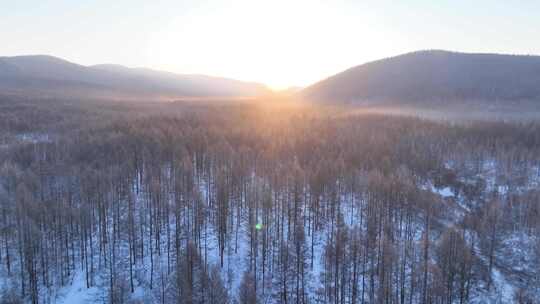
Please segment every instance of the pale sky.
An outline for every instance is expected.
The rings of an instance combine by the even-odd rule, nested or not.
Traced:
[[[86,65],[105,63],[114,63],[134,67],[146,67],[180,73],[198,73],[264,83],[271,87],[305,86],[348,68],[369,61],[420,49],[441,49],[470,52],[488,52],[522,54],[540,54],[540,0],[410,0],[406,1],[366,0],[340,0],[328,1],[306,0],[226,0],[221,1],[201,0],[99,0],[95,1],[75,0],[0,0],[0,57],[29,54],[48,54]]]

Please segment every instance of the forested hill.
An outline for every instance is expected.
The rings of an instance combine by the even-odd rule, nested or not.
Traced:
[[[85,66],[73,63],[51,56],[38,55],[32,56],[0,57],[0,90],[5,93],[35,96],[111,98],[130,98],[147,97],[158,98],[197,97],[219,97],[228,96],[241,97],[254,96],[267,91],[264,85],[223,78],[200,75],[183,75],[140,68],[129,68],[118,65],[107,65]]]
[[[473,54],[434,50],[413,52],[360,65],[321,81],[301,91],[302,97],[309,100],[344,103],[387,102],[430,101],[481,101],[504,102],[522,100],[540,100],[540,56],[527,56],[488,54]]]

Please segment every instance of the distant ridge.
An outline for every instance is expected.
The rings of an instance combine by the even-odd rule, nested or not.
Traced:
[[[384,102],[433,101],[477,100],[490,101],[540,100],[540,56],[462,53],[439,50],[427,50],[414,52],[371,62],[354,67],[323,80],[303,90],[299,93],[302,98],[320,102],[356,104]]]
[[[244,97],[255,96],[266,92],[267,88],[262,84],[202,75],[184,75],[141,68],[130,68],[119,65],[107,64],[91,66],[85,66],[73,63],[56,57],[45,55],[0,57],[0,92],[5,93],[33,96],[112,98],[160,98],[173,99],[181,97]]]

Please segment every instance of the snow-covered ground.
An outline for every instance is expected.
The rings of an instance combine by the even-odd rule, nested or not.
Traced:
[[[46,143],[50,143],[53,141],[52,136],[46,133],[19,133],[21,134],[10,135],[0,138],[0,150],[7,149],[15,145],[20,144],[29,144]]]
[[[446,187],[439,189],[433,187],[432,191],[438,194],[444,198],[450,197],[454,197],[455,195],[453,191],[452,191],[450,187]]]
[[[539,236],[530,235],[521,231],[515,231],[509,234],[500,234],[500,244],[497,249],[493,268],[490,274],[492,285],[488,290],[486,285],[476,292],[476,296],[472,299],[472,303],[515,303],[514,297],[523,280],[523,276],[530,275],[533,271],[533,245]],[[484,193],[496,192],[504,200],[511,189],[514,194],[521,194],[532,189],[537,189],[540,184],[540,168],[536,166],[520,171],[518,167],[508,171],[497,159],[493,158],[476,167],[472,165],[466,166],[468,173],[464,174],[462,168],[455,168],[455,162],[447,162],[446,168],[458,172],[458,180],[464,184],[477,182],[482,179],[485,183]],[[466,215],[472,212],[464,196],[460,193],[455,193],[448,185],[438,189],[429,183],[426,187],[443,198],[450,198],[460,207],[461,211],[455,212],[452,221],[444,224],[448,225],[455,225]],[[488,263],[485,254],[477,247],[475,251],[477,257],[481,259],[487,268]],[[521,180],[526,182],[515,182]]]
[[[35,133],[22,133],[15,136],[18,142],[29,143],[52,142],[50,137],[49,134],[43,133],[39,133],[33,132]]]
[[[92,303],[95,298],[98,291],[97,287],[93,287],[89,288],[86,287],[86,281],[84,276],[84,272],[79,270],[73,277],[71,281],[70,285],[61,288],[58,293],[58,298],[52,303],[59,304],[83,304]]]
[[[504,275],[495,267],[494,267],[491,274],[492,282],[492,286],[490,290],[482,294],[477,298],[472,300],[475,303],[487,303],[500,304],[513,303],[514,293],[515,295],[515,289],[513,285],[509,283]]]

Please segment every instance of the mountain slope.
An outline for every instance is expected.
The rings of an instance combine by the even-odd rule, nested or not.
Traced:
[[[332,102],[353,103],[388,101],[396,102],[403,101],[490,100],[531,100],[540,99],[540,56],[524,56],[489,54],[471,54],[442,51],[419,51],[368,63],[355,67],[321,81],[305,89],[300,93],[302,97],[311,100]]]
[[[184,75],[139,68],[129,68],[118,65],[107,65],[85,66],[73,63],[51,56],[38,55],[34,56],[0,57],[0,90],[12,93],[57,96],[68,96],[137,98],[141,97],[148,98],[162,97],[167,98],[185,97],[242,96],[254,96],[266,91],[265,87],[260,84],[202,75]]]

